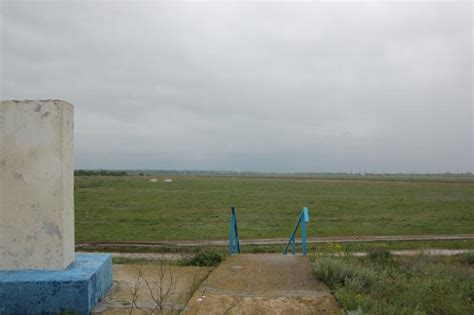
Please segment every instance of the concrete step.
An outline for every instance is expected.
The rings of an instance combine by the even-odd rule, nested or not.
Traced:
[[[312,266],[306,257],[298,256],[283,256],[279,254],[243,254],[230,257],[213,271],[191,298],[184,313],[189,314],[334,314],[341,314],[334,299],[326,285],[316,280],[312,270]]]

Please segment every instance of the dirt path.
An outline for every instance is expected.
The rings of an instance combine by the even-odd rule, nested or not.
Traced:
[[[213,268],[205,267],[193,267],[171,266],[165,264],[162,269],[160,265],[147,265],[143,266],[135,265],[121,265],[113,264],[113,275],[114,285],[107,293],[105,297],[94,309],[93,314],[116,315],[129,315],[133,309],[132,314],[176,314],[185,309],[187,301],[192,296],[197,285],[206,278]],[[156,306],[162,306],[163,312],[157,312]],[[142,277],[139,278],[139,269]],[[161,296],[157,292],[162,292]]]
[[[168,260],[173,261],[180,260],[186,256],[186,254],[162,253],[120,253],[112,253],[113,257],[118,258],[133,259],[148,260],[153,261]],[[463,254],[468,252],[472,252],[474,250],[462,250],[440,249],[425,249],[421,250],[395,250],[390,252],[394,255],[401,256],[413,256],[422,254],[426,255],[439,256],[450,256]],[[365,252],[354,252],[353,255],[356,256],[364,256],[368,254]]]
[[[437,256],[451,256],[463,254],[469,252],[473,252],[473,250],[463,250],[441,249],[424,249],[422,250],[397,250],[389,251],[393,254],[391,255],[400,256],[414,256],[422,254],[424,255]],[[356,256],[365,256],[368,254],[365,252],[354,252],[353,255]]]
[[[474,239],[474,234],[458,234],[454,235],[407,235],[385,236],[353,236],[331,237],[312,237],[307,239],[307,243],[338,243],[361,242],[384,241],[413,241],[458,240],[465,240]],[[76,249],[86,248],[103,247],[152,247],[175,246],[224,246],[228,244],[228,240],[186,240],[184,241],[168,240],[162,241],[106,241],[90,242],[76,243]],[[264,245],[287,244],[288,238],[274,238],[270,239],[240,239],[241,245]]]
[[[278,254],[240,254],[242,255],[231,256],[214,270],[190,299],[184,314],[304,314],[341,314],[334,299],[326,285],[316,280],[313,274],[311,264],[306,257],[298,256],[285,256]]]

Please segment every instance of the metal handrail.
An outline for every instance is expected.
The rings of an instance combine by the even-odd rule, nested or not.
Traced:
[[[298,228],[301,224],[302,238],[302,244],[303,254],[305,257],[307,253],[306,238],[306,225],[309,221],[309,211],[307,207],[304,207],[301,212],[295,225],[291,234],[288,242],[283,252],[283,255],[287,255],[289,247],[291,243],[292,249],[292,255],[294,256],[296,253],[296,241],[295,239]]]
[[[235,207],[231,207],[232,218],[231,219],[230,233],[229,242],[229,255],[231,255],[235,252],[236,253],[240,253],[240,246],[238,230],[236,212]]]

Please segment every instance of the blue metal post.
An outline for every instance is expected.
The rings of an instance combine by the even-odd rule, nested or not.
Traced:
[[[292,244],[291,242],[292,248],[292,255],[294,256],[296,253],[296,248],[295,235],[293,235],[292,240]]]
[[[283,252],[283,255],[287,255],[289,246],[291,245],[292,249],[292,255],[296,255],[296,234],[297,230],[301,223],[302,229],[302,241],[303,255],[307,255],[307,246],[306,235],[307,237],[306,230],[306,225],[309,221],[309,212],[307,207],[304,207],[301,212],[295,225],[291,234],[288,242]]]
[[[238,230],[235,207],[231,207],[232,218],[231,219],[230,233],[229,240],[229,255],[233,255],[234,251],[237,253],[240,253],[240,244],[239,239]]]
[[[288,249],[290,245],[294,246],[293,243],[295,240],[295,235],[300,223],[300,219],[299,217],[295,225],[291,234],[288,242],[283,252],[283,255],[287,255]]]
[[[306,239],[306,223],[303,219],[301,223],[302,229],[302,246],[303,256],[306,256],[307,252]]]
[[[230,229],[229,244],[229,255],[232,255],[233,249],[233,245],[234,227],[234,219],[233,210],[232,213]]]
[[[233,208],[233,212],[235,219],[235,239],[236,249],[237,253],[240,253],[240,243],[238,229],[236,214],[236,211],[234,207],[231,208]]]
[[[306,223],[309,222],[309,217],[308,208],[304,206],[301,217],[302,235],[302,245],[303,255],[306,256],[307,252],[306,233]]]

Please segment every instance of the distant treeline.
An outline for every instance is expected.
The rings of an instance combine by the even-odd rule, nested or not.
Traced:
[[[266,172],[244,171],[209,170],[152,170],[127,170],[128,175],[205,175],[238,176],[290,176],[299,177],[297,176],[306,177],[310,176],[317,177],[339,177],[343,176],[352,177],[416,177],[422,176],[431,177],[451,177],[455,176],[464,177],[470,177],[474,175],[470,172],[459,172],[455,173],[451,172],[435,173],[399,173],[355,172]]]
[[[125,171],[121,171],[101,170],[75,170],[74,173],[75,176],[127,176],[127,172]]]
[[[383,178],[390,179],[397,178],[402,178],[411,180],[415,178],[456,178],[460,179],[464,178],[472,180],[473,174],[469,172],[461,173],[453,173],[449,172],[439,173],[381,173],[359,172],[346,173],[342,172],[289,172],[285,173],[281,172],[254,172],[250,171],[200,170],[106,170],[102,169],[94,170],[83,170],[81,169],[74,172],[75,176],[125,176],[129,175],[134,176],[153,176],[176,175],[230,176],[256,176],[279,177],[305,177],[353,179],[361,178],[362,179],[372,178],[377,179]]]

